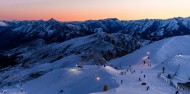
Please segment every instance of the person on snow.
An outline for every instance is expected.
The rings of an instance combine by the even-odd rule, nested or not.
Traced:
[[[143,63],[144,61],[144,65],[146,63],[144,59]]]
[[[123,84],[123,80],[121,80],[121,84]]]
[[[179,94],[179,90],[178,92],[177,90],[175,94]]]
[[[139,81],[141,81],[141,78],[139,78]]]
[[[165,67],[162,67],[162,71],[164,74],[165,70]]]
[[[131,71],[131,74],[133,74],[133,71]]]
[[[144,77],[145,79],[145,74]]]
[[[146,91],[148,91],[150,87],[148,86],[147,85]]]

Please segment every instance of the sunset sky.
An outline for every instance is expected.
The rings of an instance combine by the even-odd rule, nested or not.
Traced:
[[[54,18],[60,21],[82,21],[92,19],[116,18],[120,19],[121,20],[127,20],[144,19],[148,18],[155,19],[163,19],[175,17],[186,17],[190,16],[190,0],[0,0],[0,20],[41,20],[39,19],[47,20],[51,18]]]

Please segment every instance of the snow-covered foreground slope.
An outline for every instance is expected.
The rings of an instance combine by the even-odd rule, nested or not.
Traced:
[[[145,65],[133,65],[131,68],[132,71],[130,71],[126,69],[120,70],[122,73],[122,71],[125,72],[126,70],[126,74],[122,75],[118,74],[116,76],[116,80],[120,85],[118,88],[112,89],[107,92],[103,92],[93,93],[91,94],[175,94],[176,90],[173,86],[172,88],[168,83],[166,83],[157,77],[157,73],[161,72],[160,71],[151,69],[151,68]],[[181,91],[180,94],[188,94],[188,92]],[[147,84],[146,85],[142,85],[143,82]],[[139,77],[142,80],[140,81],[139,82]],[[123,80],[123,83],[121,84],[121,80]],[[149,86],[149,88],[147,91],[147,87]],[[135,70],[135,72],[131,72]],[[144,77],[145,74],[145,79]],[[142,74],[141,72],[142,70]]]
[[[111,61],[110,62],[111,65],[121,69],[121,72],[126,72],[126,74],[124,75],[117,75],[117,82],[121,84],[121,80],[123,80],[123,82],[118,88],[114,89],[111,90],[107,92],[93,93],[94,94],[175,94],[177,90],[178,91],[182,94],[189,94],[190,92],[185,90],[179,90],[175,87],[181,88],[183,87],[179,87],[178,83],[185,83],[190,82],[190,71],[188,71],[190,67],[190,53],[189,49],[190,47],[189,40],[190,42],[190,37],[188,36],[177,36],[179,37],[175,37],[166,39],[153,43],[138,50],[131,54],[115,59]],[[165,68],[165,72],[163,74],[162,71],[163,66]],[[144,81],[147,85],[141,85]],[[168,78],[168,75],[172,76],[170,77],[172,78]],[[140,77],[140,82],[139,80]]]
[[[190,40],[190,36],[178,36],[155,42],[140,49],[128,55],[115,59],[111,60],[106,67],[89,65],[85,65],[83,69],[69,68],[62,68],[62,62],[68,62],[78,58],[78,57],[74,55],[65,59],[61,59],[51,64],[47,64],[37,65],[37,67],[29,69],[26,73],[30,73],[36,71],[40,69],[49,70],[54,70],[49,72],[44,75],[32,80],[23,82],[22,85],[17,84],[15,85],[2,87],[0,90],[5,90],[9,94],[17,94],[21,93],[30,94],[90,94],[88,93],[95,94],[175,94],[176,91],[178,91],[182,94],[189,94],[190,92],[176,89],[177,83],[184,83],[189,82],[190,74],[189,70],[190,66],[190,54],[189,47],[190,49],[190,44],[188,44]],[[108,91],[104,92],[103,91],[104,84],[108,86]],[[109,66],[117,67],[120,70],[117,70]],[[163,66],[165,68],[165,72],[163,74],[162,71]],[[170,73],[171,78],[167,78]],[[142,85],[142,83],[146,83],[146,85]]]
[[[17,94],[21,93],[25,92],[27,94],[77,94],[79,93],[84,94],[88,94],[92,92],[102,91],[104,85],[108,85],[110,89],[111,88],[115,88],[119,86],[118,85],[113,78],[113,75],[109,74],[107,71],[108,69],[106,68],[112,69],[112,72],[116,71],[115,70],[109,67],[88,66],[83,66],[85,67],[83,69],[75,68],[65,68],[56,70],[48,73],[36,79],[25,83],[21,85],[13,86],[8,88],[4,88],[2,89],[7,90],[7,93],[10,94]]]
[[[6,52],[7,57],[9,57],[15,54],[17,54],[16,60],[15,61],[19,62],[13,67],[9,67],[3,70],[0,70],[0,86],[12,85],[16,84],[21,80],[25,82],[26,81],[32,80],[49,72],[59,69],[64,68],[68,68],[73,67],[77,64],[78,65],[88,65],[95,64],[100,65],[104,63],[106,58],[106,60],[114,57],[118,57],[118,55],[125,54],[124,52],[128,53],[129,52],[135,50],[134,48],[138,47],[141,43],[137,44],[134,44],[139,41],[136,41],[131,37],[127,35],[118,33],[110,34],[105,33],[101,33],[95,34],[83,37],[73,39],[60,43],[45,44],[43,40],[37,40],[35,41],[19,47]],[[123,52],[121,53],[118,52]]]
[[[158,70],[152,69],[151,67],[144,65],[133,65],[130,70],[135,70],[135,73],[130,73],[133,72],[126,69],[120,70],[116,70],[108,66],[104,68],[105,67],[85,66],[84,70],[72,69],[62,69],[51,72],[41,77],[31,81],[25,83],[21,86],[18,85],[7,88],[2,88],[2,89],[7,91],[8,94],[66,94],[79,94],[77,93],[84,94],[90,94],[88,93],[95,94],[129,94],[175,94],[176,90],[176,89],[163,81],[157,77],[157,73],[161,72]],[[108,91],[104,92],[103,93],[103,89],[104,85],[108,85]],[[180,94],[189,94],[189,92],[187,91],[180,91]],[[126,74],[120,76],[120,72],[123,72],[126,71]],[[142,82],[144,82],[148,85],[141,85]],[[146,90],[148,86],[149,86],[149,90]],[[97,80],[97,78],[98,77],[101,79]],[[139,81],[139,78],[141,78],[141,81]],[[121,85],[121,80],[123,80],[123,81]],[[145,79],[144,75],[146,75]]]
[[[129,77],[123,77],[124,80],[125,78],[126,83],[125,87],[121,87],[114,90],[110,91],[110,94],[113,93],[122,94],[122,92],[125,92],[135,94],[171,94],[175,93],[176,89],[174,88],[175,86],[170,87],[168,83],[163,83],[163,82],[158,76],[158,74],[162,72],[162,68],[165,67],[165,73],[161,75],[163,75],[166,79],[169,73],[172,77],[171,82],[177,85],[177,83],[184,83],[189,82],[190,74],[188,70],[190,67],[190,52],[189,50],[190,46],[189,42],[190,40],[190,36],[176,36],[178,37],[174,37],[166,39],[153,43],[138,50],[131,54],[110,61],[110,64],[119,68],[124,68],[124,69],[128,68],[128,66],[132,65],[133,67],[138,73],[134,74],[126,75]],[[146,74],[147,76],[145,80],[147,82],[151,88],[149,92],[144,92],[146,87],[144,87],[144,89],[138,87],[142,87],[138,81],[137,83],[138,77],[142,78],[142,75]],[[148,65],[151,65],[151,67],[146,69],[145,67],[148,67]],[[140,71],[143,71],[143,74],[139,74]],[[186,91],[180,91],[185,94]],[[142,64],[145,62],[147,64]]]

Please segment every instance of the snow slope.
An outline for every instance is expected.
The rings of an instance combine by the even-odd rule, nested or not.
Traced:
[[[16,94],[25,92],[27,94],[76,94],[80,92],[83,94],[88,94],[92,92],[102,91],[104,85],[109,85],[109,88],[114,88],[118,87],[118,85],[113,78],[113,76],[107,72],[106,71],[107,69],[103,67],[93,66],[84,66],[84,68],[83,69],[72,67],[74,68],[65,68],[56,70],[48,73],[38,78],[31,81],[25,83],[21,85],[14,86],[7,88],[2,88],[7,91],[8,94]],[[96,78],[99,77],[99,79]]]
[[[146,46],[128,55],[110,61],[111,65],[116,67],[121,68],[120,72],[125,72],[127,73],[125,75],[115,74],[112,75],[116,75],[116,81],[120,84],[122,79],[124,81],[123,82],[118,88],[112,89],[107,92],[92,93],[95,94],[174,94],[178,90],[174,87],[179,83],[184,83],[189,82],[190,74],[189,70],[190,66],[190,53],[189,49],[190,45],[188,44],[190,40],[190,36],[178,36],[159,41]],[[171,81],[174,85],[175,86],[170,86],[170,82],[169,84],[170,79],[167,79],[168,74],[172,75]],[[189,94],[189,91],[187,91],[179,90],[180,94]],[[160,78],[159,74],[162,72],[162,67],[165,67],[165,73],[162,73]],[[143,86],[140,84],[145,81],[147,85]],[[143,62],[144,61],[147,63],[143,64]],[[140,77],[141,81],[138,81]],[[148,85],[149,89],[147,90]]]
[[[190,40],[190,36],[178,36],[158,41],[144,47],[128,55],[109,61],[108,64],[109,66],[104,67],[101,66],[85,65],[83,69],[79,69],[74,67],[68,68],[62,68],[61,62],[67,61],[71,61],[76,58],[75,56],[64,59],[59,60],[53,64],[45,65],[47,64],[41,65],[38,69],[53,70],[49,72],[44,75],[32,80],[23,82],[22,85],[17,84],[12,86],[7,87],[7,86],[0,88],[0,90],[6,90],[7,93],[14,94],[24,93],[25,94],[75,94],[79,93],[82,94],[90,94],[88,93],[95,94],[175,94],[176,90],[175,86],[171,86],[166,80],[170,80],[166,78],[168,74],[174,75],[176,73],[178,74],[174,76],[173,75],[171,80],[175,85],[179,82],[184,83],[189,81],[190,72],[188,71],[190,67],[190,54],[189,47],[190,49],[190,44],[188,44]],[[179,90],[180,94],[189,94],[189,91],[185,91]],[[108,85],[108,91],[103,92],[104,85]],[[33,72],[37,70],[36,67],[27,72],[28,73]],[[162,71],[162,67],[165,67],[165,73],[162,73],[160,77],[159,75]],[[110,66],[117,67],[121,70],[117,70],[111,67]],[[146,85],[142,85],[142,83],[146,83]],[[122,71],[123,75],[120,75]]]
[[[172,80],[177,83],[178,82],[185,83],[189,81],[190,81],[189,79],[190,77],[190,72],[189,70],[190,66],[190,62],[189,64],[190,60],[190,55],[177,55],[171,59],[167,62],[165,62],[157,66],[157,68],[158,68],[162,66],[164,66],[166,71],[165,75],[166,74],[169,74],[174,75]]]
[[[112,57],[117,56],[117,52],[121,52],[125,51],[127,52],[134,50],[133,48],[137,47],[139,45],[134,44],[136,41],[131,37],[127,35],[118,33],[110,34],[105,33],[101,33],[99,34],[95,34],[83,37],[72,39],[61,43],[57,43],[47,44],[42,40],[37,40],[31,43],[26,44],[17,48],[7,51],[5,55],[10,56],[16,54],[17,54],[16,60],[20,63],[13,67],[9,67],[5,70],[3,70],[0,74],[0,82],[1,82],[0,86],[2,86],[6,85],[10,83],[14,84],[19,82],[19,80],[28,81],[33,79],[34,78],[30,76],[33,74],[39,73],[39,76],[43,75],[48,72],[53,71],[57,69],[73,67],[77,64],[78,65],[84,64],[87,65],[95,64],[99,65],[104,62],[103,61],[103,56],[106,56],[104,60],[110,58],[114,58]],[[129,47],[126,51],[126,47],[131,43],[131,50]],[[111,42],[113,38],[114,42]],[[96,53],[98,54],[93,54]]]
[[[128,55],[124,56],[123,57],[111,60],[110,63],[112,65],[126,67],[126,66],[135,64],[139,63],[139,64],[143,63],[143,60],[147,60],[147,56],[149,56],[150,59],[149,59],[152,64],[156,64],[156,65],[161,63],[168,59],[168,58],[172,58],[177,55],[182,53],[182,54],[186,55],[190,55],[190,51],[189,50],[190,46],[189,42],[190,40],[190,36],[177,36],[175,37],[169,38],[158,41],[144,47],[143,47]]]
[[[91,93],[94,94],[175,94],[176,89],[168,85],[170,84],[166,83],[158,78],[157,75],[157,73],[160,71],[154,70],[153,70],[147,66],[141,65],[135,65],[130,68],[133,70],[135,70],[135,73],[130,73],[132,72],[128,70],[125,75],[115,74],[113,75],[116,75],[116,81],[120,84],[118,88],[115,88],[110,90],[106,92]],[[180,94],[189,94],[185,92],[184,92],[180,92]],[[145,85],[141,85],[142,82],[144,82],[147,84]],[[123,72],[121,71],[126,71],[126,69],[124,69],[119,71]],[[149,90],[146,90],[148,86],[150,87]],[[123,80],[123,82],[121,85],[121,80]],[[146,77],[145,78],[142,76],[146,75]],[[139,78],[141,78],[141,81],[139,81]],[[140,72],[143,71],[143,73]]]

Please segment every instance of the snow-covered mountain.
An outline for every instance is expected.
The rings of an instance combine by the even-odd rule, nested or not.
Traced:
[[[70,65],[65,68],[65,64],[76,62],[80,60],[77,55],[72,55],[65,57],[52,63],[45,63],[39,62],[31,67],[27,67],[29,68],[18,66],[7,69],[1,70],[1,84],[2,82],[1,90],[8,93],[35,94],[39,94],[43,93],[50,94],[60,94],[65,93],[70,94],[74,94],[78,92],[86,94],[92,93],[93,94],[123,94],[127,93],[136,94],[173,94],[178,90],[182,94],[189,94],[189,91],[177,89],[175,88],[184,88],[179,86],[179,83],[185,83],[189,82],[189,76],[190,72],[188,70],[190,66],[188,62],[190,62],[190,53],[189,49],[190,45],[188,43],[190,40],[190,36],[179,36],[165,39],[153,43],[143,47],[128,55],[108,61],[108,66],[104,67],[103,66],[85,65],[83,69]],[[66,42],[67,43],[57,44],[63,46],[74,41],[76,43],[70,47],[72,48],[82,44],[84,45],[90,41],[93,41],[96,35],[90,35],[90,36],[79,38],[82,40],[91,37],[92,40],[88,39],[88,41],[76,42],[74,39]],[[103,92],[103,88],[106,84],[109,88],[107,92]],[[162,73],[162,68],[165,67],[165,71],[166,72]],[[146,83],[146,85],[141,85],[142,83]],[[47,62],[45,58],[43,62]],[[35,55],[28,55],[32,57]],[[116,68],[120,70],[113,69]],[[139,82],[139,78],[141,79]],[[171,77],[167,76],[170,75]],[[29,52],[26,53],[29,54]]]
[[[45,45],[50,45],[55,43],[62,42],[79,37],[100,33],[108,33],[104,35],[109,36],[102,38],[116,45],[122,46],[123,47],[118,47],[115,49],[120,49],[115,52],[115,56],[109,57],[110,60],[110,58],[122,56],[135,50],[141,47],[143,43],[147,40],[146,44],[150,43],[154,41],[173,36],[190,34],[189,33],[190,27],[189,22],[189,18],[182,18],[178,17],[180,18],[174,18],[165,20],[151,19],[140,20],[132,21],[121,21],[117,19],[92,20],[90,20],[83,22],[61,22],[54,20],[56,19],[51,19],[47,21],[40,20],[36,21],[1,21],[0,32],[0,50],[2,59],[0,58],[2,61],[11,62],[15,62],[15,57],[19,54],[21,54],[19,52],[14,54],[13,53],[11,57],[6,57],[8,56],[3,54],[9,50],[14,49],[15,49],[27,46],[31,43],[33,44],[39,40]],[[126,37],[131,37],[134,41],[130,43],[130,42],[126,43]],[[114,33],[121,33],[119,34],[115,34],[114,39],[110,34]],[[104,59],[105,57],[108,61],[108,57],[104,54]],[[128,34],[128,36],[124,36],[123,34]],[[115,41],[119,41],[119,43],[114,43]],[[9,63],[7,64],[3,63],[3,65],[9,65]],[[73,51],[72,54],[76,53],[77,52]],[[111,52],[106,52],[106,54],[110,53]],[[90,45],[88,46],[92,46],[94,45]],[[44,53],[42,54],[46,54],[48,53]],[[8,61],[6,60],[9,59]],[[13,65],[15,64],[10,64]]]
[[[54,69],[58,69],[63,68],[72,67],[76,65],[102,65],[106,63],[106,61],[108,61],[114,58],[116,58],[132,52],[141,46],[142,46],[148,43],[146,40],[138,40],[128,35],[119,33],[108,34],[103,32],[100,33],[99,33],[83,37],[76,38],[61,43],[45,44],[43,40],[38,40],[31,43],[29,43],[6,52],[2,56],[6,57],[10,60],[9,61],[2,59],[0,60],[2,61],[1,68],[7,68],[5,67],[11,68],[10,65],[14,65],[17,70],[13,71],[9,71],[8,75],[7,73],[3,74],[1,84],[5,85],[7,84],[9,80],[5,80],[4,78],[8,79],[12,79],[12,77],[16,77],[21,76],[23,81],[30,79],[30,75],[33,73],[25,73],[24,75],[17,75],[22,71],[26,71],[21,69],[25,68],[29,69],[44,64],[47,68],[44,72],[43,69],[37,69],[35,70],[42,71],[43,71],[42,75]],[[22,79],[14,79],[15,80],[11,80],[11,83],[15,83]],[[17,73],[13,76],[9,76],[9,73],[14,74],[12,73]]]
[[[137,36],[143,39],[150,40],[154,40],[152,41],[159,40],[165,38],[179,35],[183,35],[190,34],[190,18],[183,18],[179,17],[177,18],[173,18],[164,20],[156,19],[135,20],[127,21],[121,21],[117,19],[113,18],[112,19],[96,20],[90,20],[82,22],[61,22],[54,20],[56,19],[51,19],[47,21],[40,20],[38,21],[1,21],[0,32],[0,49],[11,49],[17,47],[22,44],[25,43],[33,41],[37,39],[44,39],[46,43],[61,42],[78,37],[80,37],[93,34],[97,32],[116,33],[121,33],[128,34],[132,36]],[[14,41],[14,43],[11,42]]]
[[[14,93],[41,94],[45,93],[48,94],[63,94],[61,93],[74,94],[77,92],[82,92],[85,94],[100,92],[97,94],[121,94],[124,92],[138,94],[147,94],[147,91],[144,91],[146,87],[139,87],[141,82],[136,82],[139,77],[151,87],[150,91],[148,91],[148,94],[161,94],[165,93],[169,94],[175,92],[175,87],[179,88],[178,84],[182,85],[190,80],[189,74],[186,70],[190,67],[188,63],[190,59],[189,60],[190,51],[188,51],[190,38],[188,35],[190,30],[190,18],[182,18],[181,17],[163,20],[153,19],[122,21],[117,19],[91,20],[80,22],[60,22],[53,19],[46,21],[41,20],[35,21],[0,21],[0,90],[4,90],[2,92]],[[105,84],[109,86],[109,92],[101,92]],[[170,81],[173,87],[168,87],[164,81]],[[161,73],[163,66],[165,69],[166,73]],[[120,75],[121,72],[125,72],[126,76]],[[132,70],[136,70],[137,73],[131,73]],[[188,94],[186,91],[180,91],[184,94]],[[108,64],[105,68],[100,65],[105,65]],[[143,78],[146,73],[147,79]],[[163,88],[159,88],[159,86],[163,86]],[[180,35],[187,35],[185,36],[178,36]],[[136,88],[139,90],[132,90]],[[82,69],[77,67],[83,67]]]

